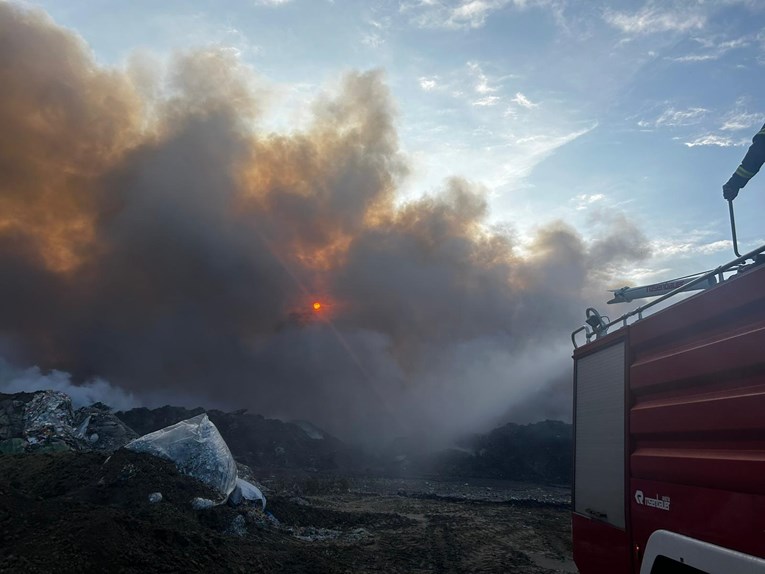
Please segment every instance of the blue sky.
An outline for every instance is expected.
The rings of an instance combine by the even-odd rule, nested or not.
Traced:
[[[732,258],[727,211],[719,189],[740,162],[751,138],[765,120],[765,3],[743,0],[608,1],[538,0],[385,0],[362,2],[335,0],[258,0],[215,2],[69,0],[32,2],[46,10],[57,23],[78,31],[102,64],[124,66],[136,53],[162,59],[177,51],[211,44],[228,46],[268,84],[280,111],[272,119],[274,130],[298,125],[307,103],[349,69],[382,68],[398,107],[400,144],[411,160],[412,173],[402,191],[402,200],[436,190],[449,175],[460,175],[485,185],[490,192],[493,224],[507,226],[523,241],[537,227],[559,218],[576,227],[586,239],[625,216],[646,234],[655,255],[639,267],[617,270],[633,283],[663,279],[716,266]],[[736,202],[740,245],[747,250],[765,241],[760,215],[765,207],[765,180],[754,179]]]

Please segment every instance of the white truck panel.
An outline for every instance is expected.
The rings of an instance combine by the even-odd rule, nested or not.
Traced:
[[[625,495],[624,491],[625,443],[625,344],[621,342],[578,360],[576,364],[576,393],[575,402],[576,416],[575,443],[574,512],[604,521],[618,528],[625,528]]]

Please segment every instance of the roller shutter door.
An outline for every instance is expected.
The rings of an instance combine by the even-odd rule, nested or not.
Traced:
[[[576,361],[576,390],[575,403],[576,415],[575,444],[574,511],[583,515],[602,520],[623,529],[625,525],[624,469],[625,465],[625,356],[624,343],[620,342]]]

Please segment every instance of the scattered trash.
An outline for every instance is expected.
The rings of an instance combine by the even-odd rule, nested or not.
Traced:
[[[148,498],[149,502],[153,504],[162,501],[163,497],[161,493],[159,492],[155,492],[150,494]]]
[[[250,467],[245,464],[241,463],[237,461],[237,477],[240,478],[257,486],[264,495],[269,493],[269,490],[264,486],[259,483],[253,471]]]
[[[52,451],[77,449],[77,441],[73,427],[74,417],[70,398],[66,394],[56,391],[43,391],[35,393],[33,398],[25,404],[23,417],[24,425],[23,435],[29,445],[38,446],[37,450],[48,450]]]
[[[134,477],[138,473],[138,469],[133,463],[128,463],[122,467],[117,478],[118,481],[126,481]]]
[[[75,414],[75,418],[78,422],[76,432],[76,437],[85,442],[85,446],[90,449],[109,451],[117,450],[138,437],[136,433],[111,412],[109,407],[100,403],[96,403],[90,406],[79,409]]]
[[[300,540],[311,542],[313,542],[338,539],[341,536],[342,532],[334,529],[318,528],[311,526],[292,528],[292,533],[294,537]]]
[[[237,485],[229,496],[227,501],[230,506],[238,506],[242,504],[244,500],[242,496],[241,489]]]
[[[92,415],[87,415],[77,427],[75,431],[75,435],[80,438],[84,438],[90,422]]]
[[[299,496],[294,496],[290,498],[289,497],[289,501],[297,505],[302,506],[310,506],[310,502],[304,498]]]
[[[262,530],[281,529],[281,523],[271,512],[264,512],[258,509],[254,509],[247,511],[246,515],[249,520],[255,527]]]
[[[358,528],[348,531],[325,528],[319,528],[310,526],[304,527],[293,527],[285,529],[289,532],[297,539],[308,542],[321,542],[331,540],[346,544],[373,543],[373,537],[371,533],[364,528]]]
[[[233,520],[230,526],[225,530],[225,534],[243,537],[247,535],[246,521],[244,515],[238,514]]]
[[[198,510],[202,510],[211,508],[217,505],[215,502],[209,499],[198,497],[192,499],[191,504],[193,509]]]
[[[237,506],[241,504],[245,501],[261,501],[262,505],[262,510],[265,510],[267,500],[259,488],[247,481],[237,477],[235,489],[231,493],[228,500],[232,506]]]
[[[23,452],[50,452],[71,450],[82,451],[100,450],[113,451],[139,436],[111,413],[109,407],[99,403],[73,411],[70,396],[57,391],[47,390],[30,393],[19,393],[12,395],[4,395],[0,402],[0,439],[20,439],[24,441]]]
[[[197,416],[148,434],[132,441],[125,446],[129,450],[146,453],[173,461],[181,473],[195,478],[210,486],[220,493],[222,500],[226,499],[236,486],[237,473],[236,464],[225,442],[214,425],[204,413]]]
[[[361,527],[352,530],[346,534],[345,539],[349,542],[361,542],[363,541],[368,542],[372,542],[373,535],[366,529]]]

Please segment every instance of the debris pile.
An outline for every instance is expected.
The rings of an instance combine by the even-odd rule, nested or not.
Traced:
[[[111,412],[108,406],[98,403],[74,411],[70,397],[60,392],[47,390],[32,393],[0,394],[0,453],[10,454],[27,452],[92,451],[114,451],[139,436]]]
[[[137,433],[120,420],[116,415],[112,413],[110,407],[101,403],[96,403],[88,407],[84,407],[75,412],[75,417],[77,424],[77,437],[86,440],[92,449],[104,451],[115,451],[138,437]]]
[[[31,401],[25,404],[23,417],[24,423],[23,435],[29,446],[44,445],[51,451],[77,449],[76,431],[73,427],[74,417],[70,398],[64,393],[53,391],[45,391],[35,394]]]
[[[94,451],[115,452],[122,448],[171,461],[181,473],[196,479],[213,489],[216,495],[211,498],[195,497],[191,504],[198,509],[208,508],[227,501],[233,506],[257,502],[265,510],[266,499],[261,490],[251,482],[253,478],[252,471],[244,465],[239,465],[245,475],[238,478],[238,466],[225,441],[207,415],[202,413],[140,437],[106,406],[100,403],[74,410],[69,396],[57,391],[48,390],[31,393],[0,394],[0,454],[45,453],[69,451],[89,452]],[[125,480],[133,476],[136,468],[129,462],[120,469],[120,479]],[[163,500],[162,492],[153,491],[145,495],[152,504]]]
[[[572,425],[559,421],[548,420],[525,425],[510,423],[489,432],[464,438],[458,442],[455,448],[435,454],[430,462],[430,471],[443,476],[477,477],[523,481],[545,484],[570,484],[572,473]]]

